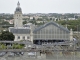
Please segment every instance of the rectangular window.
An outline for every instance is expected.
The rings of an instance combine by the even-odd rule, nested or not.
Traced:
[[[27,35],[27,39],[30,39],[29,35],[28,37]]]
[[[20,36],[18,36],[18,39],[20,39]]]
[[[25,40],[25,36],[23,36],[23,40]]]

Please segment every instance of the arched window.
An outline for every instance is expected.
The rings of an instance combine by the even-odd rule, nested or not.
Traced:
[[[27,36],[27,39],[30,39],[30,36]]]
[[[25,40],[25,36],[23,36],[23,40]]]
[[[20,36],[18,36],[18,39],[20,39]]]

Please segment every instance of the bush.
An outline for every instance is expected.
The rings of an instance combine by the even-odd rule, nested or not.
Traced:
[[[4,44],[0,43],[0,49],[6,49],[8,47]]]
[[[24,44],[13,44],[12,47],[14,49],[20,49],[24,48]]]

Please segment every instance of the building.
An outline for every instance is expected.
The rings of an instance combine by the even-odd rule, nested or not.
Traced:
[[[17,7],[14,13],[14,27],[22,27],[23,26],[22,21],[23,21],[22,18],[23,18],[22,14],[22,10],[20,6],[20,3],[18,1],[17,6]]]
[[[66,28],[60,25],[53,21],[51,21],[41,26],[36,26],[32,24],[30,24],[23,26],[22,21],[22,9],[20,7],[20,3],[18,2],[16,10],[14,14],[14,27],[10,27],[9,30],[11,32],[15,35],[15,40],[13,41],[27,40],[28,40],[35,44],[45,44],[49,43],[52,44],[50,43],[61,42],[73,40],[73,35],[72,28],[70,31]]]
[[[10,27],[9,30],[9,31],[13,33],[15,37],[14,41],[27,40],[31,40],[30,35],[31,32],[31,28],[29,27],[23,27],[22,21],[23,22],[22,18],[23,18],[22,14],[22,10],[20,6],[20,3],[18,1],[17,6],[17,7],[14,13],[14,27]]]
[[[37,28],[33,31],[33,42],[36,44],[49,43],[59,42],[68,41],[70,40],[70,31],[66,28],[65,28],[58,24],[54,22],[49,22]]]

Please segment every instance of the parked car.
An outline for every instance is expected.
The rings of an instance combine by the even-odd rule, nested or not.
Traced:
[[[10,51],[8,57],[12,57],[15,56],[15,53],[11,52]]]
[[[0,57],[4,56],[6,53],[7,52],[0,52]]]

